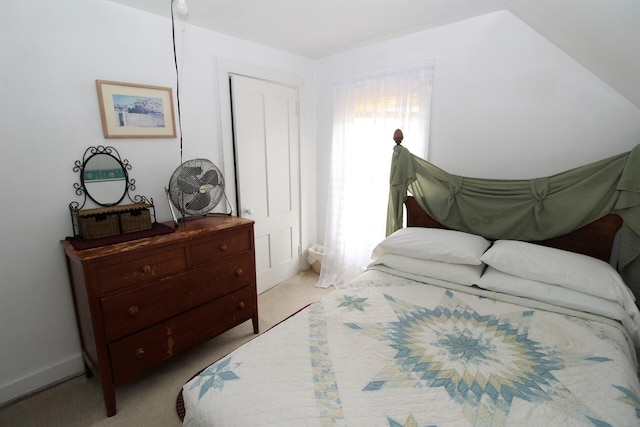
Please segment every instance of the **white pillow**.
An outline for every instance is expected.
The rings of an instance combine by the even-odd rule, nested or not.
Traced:
[[[535,244],[510,240],[499,240],[480,258],[483,262],[496,269],[506,273],[528,279],[559,286],[595,296],[618,302],[626,308],[636,299],[615,269],[606,262],[588,256]]]
[[[410,227],[398,230],[390,235],[376,246],[371,257],[374,259],[388,253],[426,260],[440,261],[448,263],[477,265],[481,264],[480,257],[490,245],[489,241],[480,236],[458,231],[432,228]]]
[[[453,283],[470,286],[479,280],[483,269],[485,265],[454,264],[436,261],[419,259],[393,254],[386,254],[371,263],[370,266],[377,265],[384,265],[393,269],[416,275],[438,279]]]
[[[634,304],[626,309],[616,302],[586,294],[554,285],[513,276],[495,269],[489,266],[476,284],[481,288],[501,293],[513,295],[572,309],[604,316],[621,322],[631,337],[636,346],[640,345],[640,313]]]
[[[603,305],[620,307],[621,306],[613,301],[600,298],[587,294],[547,283],[531,280],[505,273],[492,267],[487,267],[484,273],[476,283],[481,288],[516,296],[528,298],[582,311],[593,312]]]

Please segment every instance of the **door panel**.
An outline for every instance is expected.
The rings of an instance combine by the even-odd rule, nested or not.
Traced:
[[[255,223],[257,283],[259,293],[264,291],[297,273],[300,255],[299,158],[297,99],[297,89],[269,81],[231,74],[231,82],[234,130],[234,141],[237,159],[238,199],[238,211],[242,217],[253,219]]]

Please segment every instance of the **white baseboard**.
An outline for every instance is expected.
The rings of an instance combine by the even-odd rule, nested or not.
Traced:
[[[17,379],[0,385],[0,406],[4,405],[13,401],[30,395],[84,373],[84,363],[81,355],[79,354],[64,360],[62,360],[50,366]]]

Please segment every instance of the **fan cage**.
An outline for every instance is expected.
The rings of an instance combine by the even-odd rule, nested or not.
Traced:
[[[214,163],[207,159],[192,159],[183,163],[175,170],[170,179],[168,191],[171,203],[180,211],[183,216],[200,216],[205,215],[212,211],[220,202],[225,194],[224,184],[224,177],[221,171]]]

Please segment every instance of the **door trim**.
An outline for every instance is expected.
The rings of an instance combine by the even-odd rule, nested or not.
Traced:
[[[227,180],[226,185],[227,196],[232,206],[232,215],[240,216],[238,209],[238,201],[237,180],[235,162],[235,149],[232,118],[232,113],[230,83],[230,78],[232,74],[253,78],[291,87],[297,90],[298,98],[298,152],[296,161],[298,162],[298,210],[298,225],[299,229],[298,242],[298,270],[304,269],[307,265],[302,256],[306,249],[304,245],[308,240],[304,221],[303,223],[305,201],[302,174],[303,155],[302,151],[302,112],[300,106],[304,97],[304,87],[302,77],[273,70],[227,60],[219,59],[217,64],[220,117],[220,130],[223,165],[223,174],[228,177],[233,176],[234,180]]]
[[[232,213],[239,216],[237,201],[236,173],[233,134],[230,86],[230,76],[234,74],[289,86],[298,89],[298,104],[301,104],[302,92],[302,78],[297,76],[284,73],[277,71],[226,60],[218,60],[218,85],[221,121],[220,126],[223,163],[223,175],[235,177],[231,186],[227,183],[225,191],[232,205]],[[299,169],[302,164],[301,151],[301,123],[298,129],[298,139],[299,143],[298,160]],[[301,175],[298,175],[299,191],[302,192],[302,185]],[[301,115],[299,113],[298,117],[299,123]],[[299,222],[302,226],[302,216]],[[301,206],[303,199],[299,199]]]

